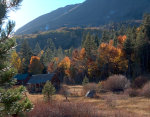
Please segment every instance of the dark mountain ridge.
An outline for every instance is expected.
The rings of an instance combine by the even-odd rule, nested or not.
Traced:
[[[29,34],[36,33],[40,31],[44,31],[48,30],[57,29],[61,27],[87,27],[100,26],[108,23],[113,22],[130,21],[143,19],[142,18],[143,14],[146,13],[150,13],[150,0],[86,0],[85,2],[78,4],[74,5],[70,5],[63,8],[60,8],[52,12],[39,17],[36,19],[30,22],[18,30],[17,30],[16,34]]]

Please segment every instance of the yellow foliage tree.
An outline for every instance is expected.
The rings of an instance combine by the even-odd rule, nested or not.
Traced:
[[[59,63],[59,67],[63,67],[65,71],[65,74],[69,76],[71,75],[69,74],[70,72],[70,70],[69,70],[71,65],[71,61],[69,57],[66,57]]]
[[[16,52],[17,51],[14,51],[11,56],[11,63],[14,68],[19,72],[21,71],[21,68],[22,66],[21,63],[22,65],[21,60],[20,58]]]
[[[110,66],[110,65],[113,66],[113,69],[117,69],[122,70],[127,68],[127,61],[124,56],[123,50],[119,47],[114,47],[113,44],[112,40],[108,43],[102,43],[99,48],[100,56],[101,63],[102,65],[107,64]]]

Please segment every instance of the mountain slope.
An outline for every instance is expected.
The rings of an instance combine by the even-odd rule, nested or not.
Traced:
[[[52,29],[56,29],[62,27],[75,27],[80,26],[84,27],[89,26],[98,26],[106,24],[110,22],[117,22],[131,20],[141,20],[144,13],[149,13],[150,11],[150,0],[86,0],[86,1],[80,4],[73,5],[67,6],[63,8],[58,9],[50,13],[44,15],[32,21],[18,30],[16,33],[17,34],[28,34],[35,33],[39,31],[43,31]]]

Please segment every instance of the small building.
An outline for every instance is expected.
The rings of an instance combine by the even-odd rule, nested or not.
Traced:
[[[28,74],[18,74],[13,77],[13,78],[17,80],[17,83],[15,84],[20,85],[26,85],[26,84],[30,78],[30,75]]]
[[[29,80],[27,84],[27,89],[28,89],[30,93],[41,93],[44,86],[47,81],[51,81],[51,82],[56,89],[57,91],[59,89],[60,85],[60,81],[56,74],[54,73],[50,74],[46,74],[32,75]]]

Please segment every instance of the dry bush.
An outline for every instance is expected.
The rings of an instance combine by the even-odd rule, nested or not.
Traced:
[[[131,97],[136,97],[140,95],[141,90],[139,90],[130,88],[124,91],[126,92],[123,92]]]
[[[52,103],[37,102],[35,105],[35,106],[34,110],[26,114],[28,115],[25,116],[30,117],[141,117],[131,113],[128,112],[116,110],[112,111],[108,110],[98,110],[98,108],[97,107],[90,103],[82,103],[84,102],[77,103],[61,102],[50,102]],[[142,117],[144,116],[140,116]]]
[[[86,94],[89,90],[93,90],[97,91],[98,88],[96,83],[89,83],[83,86],[83,93]]]
[[[138,89],[143,87],[148,81],[148,78],[141,76],[140,76],[136,78],[132,84],[132,88]]]
[[[146,83],[142,89],[142,92],[141,92],[143,96],[148,97],[146,98],[150,98],[150,82]]]
[[[104,89],[107,90],[115,92],[121,91],[125,91],[123,90],[127,88],[130,86],[130,83],[125,76],[121,75],[112,75],[114,76],[110,76],[105,82],[104,85]]]
[[[85,103],[73,103],[65,102],[61,102],[45,103],[41,102],[36,104],[34,110],[26,115],[29,117],[104,117],[100,115],[98,115],[98,111],[96,111],[96,107],[95,109],[91,104]]]

